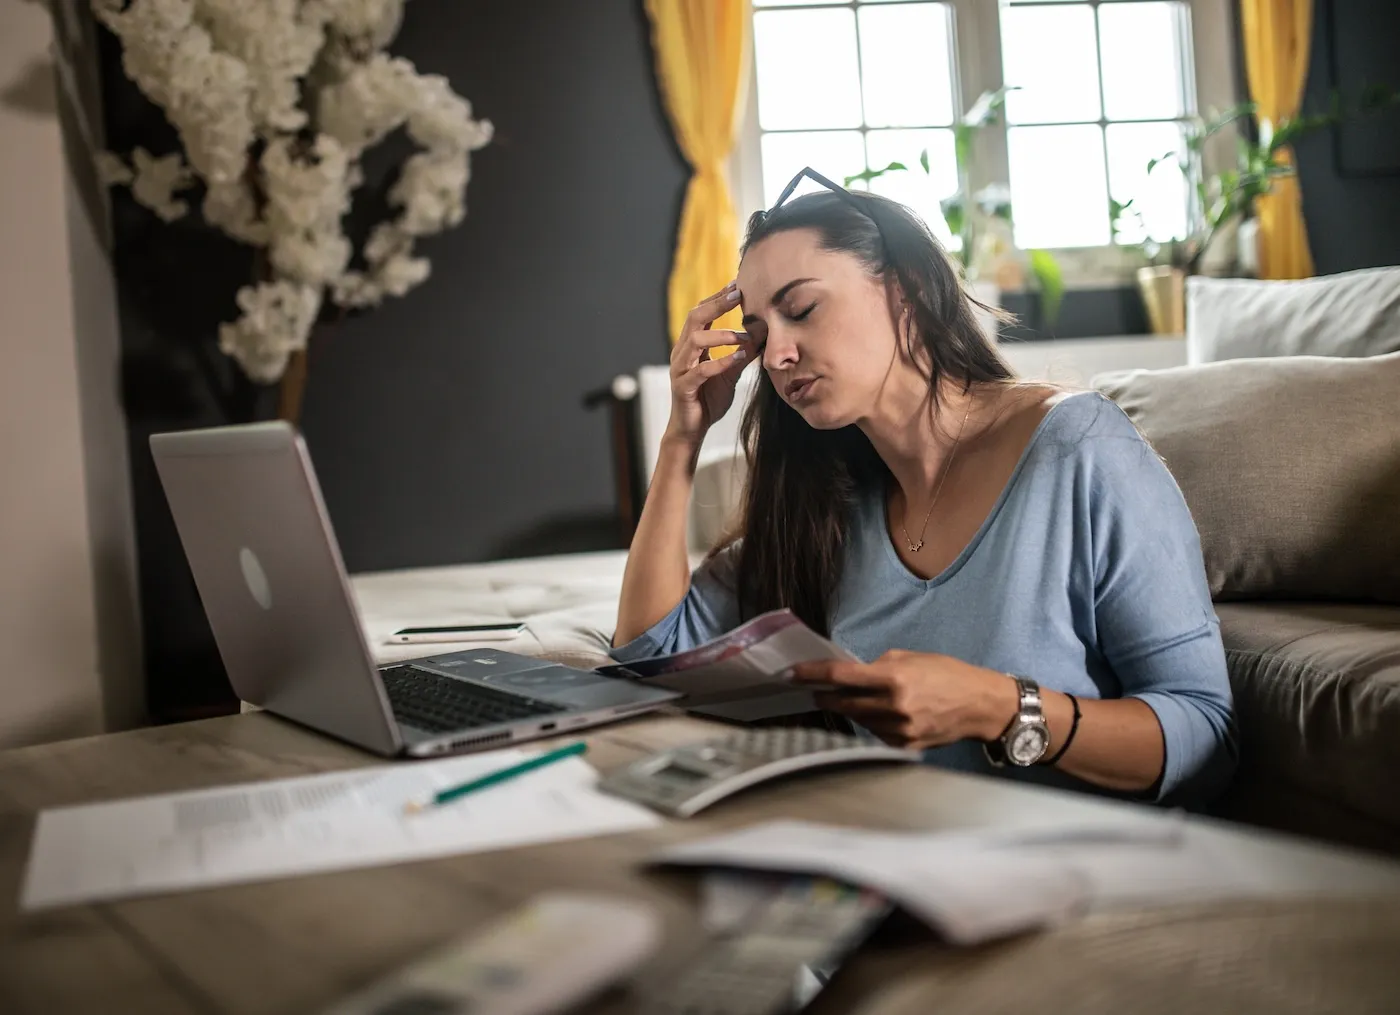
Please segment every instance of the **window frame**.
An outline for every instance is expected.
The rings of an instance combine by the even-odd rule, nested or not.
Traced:
[[[1234,68],[1235,28],[1230,0],[1186,0],[1189,17],[1189,37],[1184,39],[1186,96],[1191,112],[1226,109],[1241,101]],[[938,0],[953,8],[954,92],[955,113],[959,116],[978,95],[1004,85],[1000,32],[1000,0]],[[764,207],[760,130],[758,116],[756,60],[750,58],[741,129],[728,166],[741,236],[750,214]],[[1143,260],[1130,247],[1110,244],[1101,246],[1058,248],[1051,251],[1060,263],[1068,288],[1092,288],[1125,284]],[[970,184],[975,191],[993,182],[1009,182],[1007,127],[1004,122],[977,134]],[[1233,125],[1204,153],[1203,170],[1210,174],[1228,167],[1236,133]],[[1102,62],[1098,68],[1101,104],[1099,121],[1070,121],[1066,123],[1096,123],[1102,128],[1113,123],[1168,122],[1172,120],[1108,120],[1102,101]],[[812,0],[813,6],[857,8],[855,0]],[[1062,6],[1065,0],[1030,0],[1017,7]],[[1097,7],[1122,0],[1072,0],[1093,6],[1097,20]],[[753,11],[791,9],[777,6]],[[1057,122],[1024,126],[1058,126]],[[921,0],[887,0],[893,3]]]

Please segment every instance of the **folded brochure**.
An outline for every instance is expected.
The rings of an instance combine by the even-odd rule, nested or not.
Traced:
[[[681,692],[692,705],[792,692],[791,674],[798,663],[824,660],[861,661],[854,655],[809,628],[787,608],[762,614],[710,642],[678,653],[600,667],[598,672]],[[803,685],[816,690],[818,685]]]

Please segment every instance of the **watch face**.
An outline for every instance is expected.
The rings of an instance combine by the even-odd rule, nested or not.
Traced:
[[[1040,725],[1025,725],[1013,734],[1008,745],[1008,756],[1015,763],[1021,765],[1030,765],[1039,760],[1048,746],[1048,732]]]

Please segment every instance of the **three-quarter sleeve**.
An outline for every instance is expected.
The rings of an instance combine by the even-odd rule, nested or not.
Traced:
[[[703,563],[692,574],[690,587],[683,599],[667,614],[646,631],[629,642],[610,650],[611,657],[621,663],[687,650],[701,645],[738,626],[739,612],[733,579],[733,570],[739,544],[734,544]]]
[[[1191,804],[1207,801],[1225,787],[1237,762],[1237,748],[1228,671],[1217,618],[1210,597],[1199,536],[1183,495],[1164,463],[1117,406],[1102,413],[1106,439],[1097,440],[1090,484],[1090,506],[1095,588],[1094,613],[1099,649],[1120,682],[1123,696],[1141,699],[1155,712],[1165,739],[1165,766],[1154,793],[1159,801]]]

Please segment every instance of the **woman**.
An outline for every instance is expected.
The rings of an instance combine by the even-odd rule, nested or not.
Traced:
[[[1226,664],[1193,521],[1172,476],[1121,410],[1100,394],[1019,382],[979,326],[956,272],[922,222],[899,204],[871,195],[846,192],[819,178],[831,190],[798,198],[751,219],[736,282],[692,311],[671,355],[672,412],[625,571],[613,654],[620,662],[692,647],[763,611],[785,607],[867,663],[810,663],[796,677],[822,686],[817,703],[889,743],[923,749],[927,763],[1187,805],[1209,801],[1229,779],[1236,756]],[[755,358],[762,363],[757,392],[742,424],[749,469],[740,531],[691,574],[686,550],[686,516],[697,452],[708,427],[730,407],[738,375]],[[709,324],[736,304],[742,306],[745,332],[712,331]],[[709,349],[737,344],[732,356],[711,360]]]

